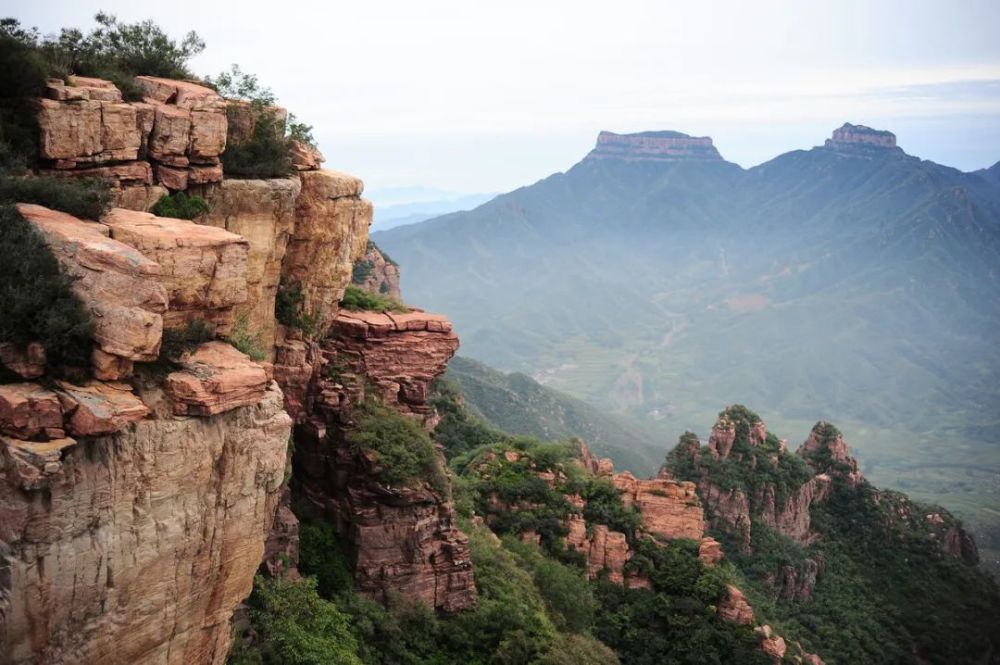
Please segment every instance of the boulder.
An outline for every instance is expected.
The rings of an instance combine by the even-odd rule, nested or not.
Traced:
[[[95,343],[107,354],[138,361],[154,361],[158,356],[162,332],[163,314],[167,307],[167,294],[160,282],[160,266],[130,246],[108,237],[108,228],[101,224],[85,222],[67,214],[30,204],[18,204],[19,212],[39,230],[63,269],[73,280],[73,289],[91,313],[95,328]]]
[[[34,383],[20,383],[18,384],[0,385],[0,433],[19,439],[29,440],[39,438],[44,440],[64,437],[62,409],[57,394]]]
[[[291,156],[293,165],[298,171],[315,170],[319,170],[325,159],[321,152],[314,146],[304,142],[296,140],[291,140]]]
[[[700,561],[706,566],[713,567],[723,559],[724,555],[721,543],[710,537],[703,537],[699,545],[698,556]]]
[[[614,477],[613,482],[622,494],[623,503],[626,507],[635,506],[641,512],[643,526],[646,531],[660,539],[669,540],[680,538],[699,540],[704,534],[704,514],[694,483],[661,478],[642,480],[637,479],[628,471]]]
[[[167,393],[172,399],[174,413],[178,415],[207,416],[218,414],[240,407],[258,403],[264,396],[268,383],[267,373],[264,368],[230,345],[224,342],[213,341],[201,345],[194,350],[183,355],[179,361],[183,369],[168,375],[164,386]]]
[[[129,424],[144,419],[151,411],[135,393],[128,384],[93,381],[81,386],[61,381],[57,390],[62,407],[65,413],[68,431],[76,437],[106,435],[121,431],[127,428]]]
[[[240,236],[212,226],[196,224],[190,221],[160,217],[147,213],[115,208],[103,218],[114,239],[133,247],[160,265],[158,279],[168,294],[169,308],[164,317],[164,325],[169,328],[179,327],[195,318],[214,323],[221,334],[227,334],[233,325],[235,306],[247,301],[247,270],[248,242]]]

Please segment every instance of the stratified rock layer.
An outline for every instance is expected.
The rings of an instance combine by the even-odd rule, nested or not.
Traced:
[[[367,291],[386,295],[398,299],[402,298],[400,288],[400,272],[398,264],[388,259],[375,243],[369,242],[364,256],[355,265],[353,273],[353,283]]]
[[[11,665],[38,663],[129,665],[136,663],[177,665],[225,663],[231,639],[229,620],[236,605],[249,594],[278,499],[290,426],[278,389],[271,389],[260,403],[212,419],[145,419],[114,436],[77,442],[70,438],[38,444],[0,439],[0,538],[6,545],[1,577],[0,664]]]

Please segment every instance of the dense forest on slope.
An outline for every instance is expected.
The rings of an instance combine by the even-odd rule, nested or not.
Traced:
[[[1000,468],[1000,358],[994,329],[1000,310],[1000,188],[993,168],[969,174],[913,157],[896,148],[834,145],[790,152],[749,170],[721,160],[640,161],[586,158],[567,171],[501,196],[474,210],[372,235],[401,265],[410,298],[450,315],[463,339],[463,353],[506,371],[518,371],[603,409],[631,417],[663,432],[667,441],[711,421],[719,401],[765,404],[767,420],[784,431],[806,431],[817,414],[849,428],[868,477],[958,510],[988,542],[999,542],[992,479]]]

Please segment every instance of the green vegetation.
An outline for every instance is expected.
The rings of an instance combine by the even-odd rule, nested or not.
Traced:
[[[405,417],[396,410],[368,399],[353,409],[350,413],[355,425],[347,431],[346,440],[350,447],[359,455],[372,450],[375,454],[375,463],[378,468],[381,481],[390,486],[408,486],[420,481],[427,481],[433,489],[443,494],[447,494],[447,478],[439,462],[433,442],[427,432],[417,420]]]
[[[283,325],[300,330],[308,338],[312,338],[318,333],[319,321],[318,316],[312,313],[306,312],[304,308],[304,297],[300,281],[290,281],[282,276],[276,296],[275,307],[275,319]]]
[[[159,359],[161,363],[175,363],[182,357],[185,352],[191,351],[198,346],[215,338],[215,325],[203,319],[193,319],[180,328],[168,328],[163,330],[160,354]]]
[[[277,178],[289,176],[294,170],[290,153],[293,140],[315,146],[310,126],[297,121],[294,115],[290,114],[286,117],[277,109],[275,96],[271,90],[261,84],[256,76],[242,71],[236,64],[230,70],[206,81],[224,97],[231,100],[242,100],[250,104],[246,110],[233,105],[228,108],[230,125],[244,125],[248,119],[254,124],[247,140],[228,145],[222,156],[223,166],[227,176],[246,178]],[[249,118],[244,117],[248,111]]]
[[[353,265],[352,283],[356,285],[361,285],[372,273],[374,269],[374,263],[370,260],[362,258]],[[385,261],[390,265],[397,266],[399,265],[393,260],[373,242],[369,240],[366,246],[366,255],[374,251],[380,253]]]
[[[32,203],[70,214],[79,218],[97,220],[110,208],[112,197],[110,185],[106,180],[83,178],[62,178],[31,176],[0,175],[0,203]]]
[[[202,197],[195,195],[188,195],[181,190],[172,194],[162,196],[156,203],[151,211],[155,215],[165,217],[188,220],[194,219],[209,212],[209,207],[207,203]]]
[[[410,311],[407,307],[395,298],[381,294],[370,293],[352,284],[347,286],[343,297],[340,303],[341,308],[353,311],[395,312],[400,313]]]
[[[317,665],[323,663],[342,665],[362,665],[363,661],[357,655],[358,645],[350,630],[350,618],[334,604],[320,597],[314,581],[308,578],[296,581],[258,577],[255,581],[253,593],[248,601],[250,618],[256,632],[256,645],[238,644],[228,662],[233,665]]]
[[[249,313],[243,312],[236,317],[232,330],[226,339],[230,344],[256,362],[260,362],[268,359],[260,332],[251,330]]]
[[[39,233],[20,214],[14,205],[0,202],[0,315],[0,343],[9,343],[21,346],[36,341],[45,346],[48,364],[53,368],[89,368],[92,346],[93,326],[89,312],[72,290],[70,278],[65,275]]]

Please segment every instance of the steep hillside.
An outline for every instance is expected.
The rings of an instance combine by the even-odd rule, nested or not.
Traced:
[[[510,433],[532,436],[542,440],[560,440],[578,436],[585,438],[592,449],[601,456],[614,458],[618,466],[641,475],[649,475],[656,471],[666,448],[662,434],[645,428],[625,418],[614,416],[582,401],[546,387],[524,374],[518,373],[505,374],[474,360],[459,356],[451,359],[444,380],[453,382],[463,398],[466,406],[472,413],[499,429]]]
[[[768,420],[782,428],[806,427],[819,404],[825,417],[850,427],[867,474],[880,483],[901,487],[959,510],[984,534],[996,523],[991,477],[1000,467],[1000,358],[993,326],[1000,313],[1000,190],[991,170],[969,174],[906,155],[891,135],[847,125],[822,147],[791,152],[747,171],[722,160],[715,151],[688,153],[671,148],[677,136],[619,138],[610,151],[606,140],[572,169],[500,197],[474,210],[374,236],[401,263],[411,296],[452,314],[466,354],[507,371],[519,371],[599,407],[664,424],[672,438],[711,419],[718,400],[766,403]],[[945,465],[940,456],[942,441],[949,451]]]

